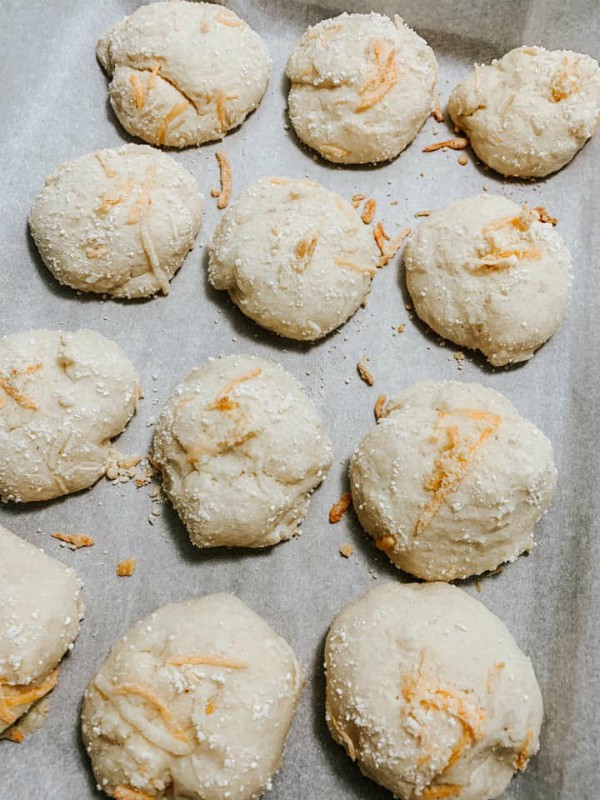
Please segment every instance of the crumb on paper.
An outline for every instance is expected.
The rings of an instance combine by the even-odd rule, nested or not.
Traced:
[[[81,548],[94,546],[96,543],[93,538],[83,534],[68,534],[60,532],[56,532],[51,534],[52,537],[67,545],[70,549],[75,550]]]
[[[468,147],[469,143],[467,139],[463,137],[457,137],[445,141],[432,143],[424,148],[422,152],[427,153],[437,151],[441,149],[462,150],[466,149]]]
[[[539,206],[534,208],[534,210],[537,214],[539,221],[543,223],[548,223],[555,227],[558,223],[558,219],[550,215],[544,206]]]
[[[392,258],[394,258],[400,248],[402,242],[410,235],[411,231],[409,227],[404,228],[393,240],[385,230],[381,221],[373,227],[373,235],[380,251],[381,257],[376,266],[380,268],[387,265]]]
[[[426,209],[427,210],[423,210],[416,212],[415,212],[414,216],[415,218],[424,217],[428,217],[431,213],[431,211]]]
[[[350,544],[345,544],[339,548],[339,552],[341,556],[347,559],[348,558],[353,554],[354,550],[353,546]]]
[[[362,223],[369,225],[373,222],[377,207],[377,203],[374,199],[370,198],[365,203],[361,217]]]
[[[361,193],[357,193],[352,196],[351,203],[352,207],[356,209],[359,207],[362,202],[362,201],[366,199],[366,195],[365,195]]]
[[[21,744],[24,741],[25,737],[24,733],[17,726],[12,726],[0,734],[0,738],[17,744]]]
[[[105,473],[106,478],[111,481],[119,483],[126,483],[134,477],[136,472],[136,468],[142,461],[142,455],[135,455],[127,456],[114,451],[112,454],[111,459]]]
[[[465,359],[465,355],[462,351],[458,351],[453,354],[453,356],[457,364],[459,370],[463,369]]]
[[[369,358],[363,355],[357,364],[357,370],[360,377],[368,386],[373,386],[375,382],[375,377],[371,372],[368,367]]]
[[[136,558],[129,558],[119,562],[116,569],[116,573],[118,577],[128,577],[132,576],[135,571],[136,567]]]
[[[482,587],[482,583],[480,579],[478,579],[475,585],[477,593],[481,593]]]
[[[458,164],[462,166],[466,166],[467,165],[469,161],[468,157],[464,154],[463,154],[459,156],[458,160]]]
[[[331,524],[335,524],[339,522],[350,507],[352,502],[352,497],[351,493],[347,492],[332,506],[329,512],[329,521]]]
[[[387,398],[386,394],[381,394],[377,399],[374,408],[374,415],[377,422],[382,417],[384,408]]]
[[[445,118],[442,110],[439,104],[433,109],[431,115],[436,121],[441,123],[445,121]]]
[[[406,328],[406,324],[402,323],[403,324],[398,325],[396,329],[396,330],[398,334],[402,334],[405,330]]]
[[[220,172],[220,179],[221,187],[219,191],[215,189],[211,190],[211,196],[217,198],[217,208],[222,210],[227,207],[231,198],[232,188],[232,177],[231,164],[225,151],[217,151],[215,154]]]

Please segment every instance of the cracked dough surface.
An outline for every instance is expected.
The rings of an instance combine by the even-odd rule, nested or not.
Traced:
[[[495,367],[526,360],[559,329],[566,313],[570,297],[571,275],[571,259],[563,240],[550,223],[542,223],[533,209],[495,195],[483,195],[459,200],[431,213],[409,238],[404,255],[406,282],[418,316],[437,333],[458,345],[482,351],[489,362]]]
[[[514,49],[488,65],[475,65],[473,72],[456,86],[449,99],[448,110],[455,125],[466,133],[473,149],[481,160],[503,175],[518,177],[543,177],[564,167],[595,132],[600,114],[600,71],[597,61],[588,56],[568,51],[549,51],[543,48],[526,46]]]
[[[325,646],[327,720],[332,737],[356,760],[362,772],[404,800],[437,800],[442,797],[463,800],[490,800],[502,794],[516,769],[523,770],[538,749],[543,710],[542,697],[531,663],[519,648],[505,625],[480,602],[448,584],[410,584],[388,583],[373,589],[343,610],[331,626]]]
[[[65,163],[47,179],[30,212],[29,221],[31,232],[45,264],[60,282],[79,290],[106,294],[125,299],[148,297],[160,292],[169,294],[169,282],[181,265],[201,227],[203,200],[193,176],[170,157],[148,146],[129,144],[120,148],[97,151]]]
[[[112,439],[122,432],[135,411],[141,392],[137,371],[118,345],[92,330],[66,331],[30,330],[0,338],[0,496],[3,501],[23,502],[48,500],[89,487],[103,475],[109,463]]]
[[[55,669],[76,638],[83,615],[83,602],[81,596],[81,583],[73,571],[6,529],[0,526],[0,734],[28,711],[33,703],[45,696],[54,687],[56,680]]]
[[[290,56],[287,66],[287,76],[290,80],[289,107],[290,118],[299,139],[330,161],[347,164],[380,162],[395,158],[415,137],[435,106],[435,86],[437,78],[437,63],[433,50],[396,15],[393,22],[387,17],[373,12],[369,14],[344,14],[320,22],[307,30]]]
[[[148,797],[175,800],[252,800],[261,796],[280,767],[284,747],[303,685],[303,671],[290,646],[263,620],[233,595],[220,593],[165,606],[133,627],[116,645],[87,688],[82,711],[82,734],[99,787],[111,796],[127,798]]]
[[[264,327],[286,337],[299,340],[313,340],[324,336],[344,323],[366,301],[380,255],[370,226],[363,224],[358,213],[338,195],[311,181],[282,178],[266,178],[253,183],[243,191],[234,205],[222,217],[210,244],[209,279],[215,288],[228,290],[231,299],[244,313]]]
[[[259,104],[269,83],[270,61],[265,45],[258,35],[232,11],[216,4],[200,2],[163,2],[144,5],[113,27],[97,43],[97,58],[111,79],[109,90],[110,102],[120,122],[129,133],[153,144],[179,148],[222,139],[227,132],[239,126]]]
[[[317,411],[296,380],[275,363],[249,356],[230,356],[214,360],[192,371],[174,391],[159,419],[154,437],[154,459],[160,467],[166,492],[189,532],[191,541],[198,547],[227,546],[266,547],[288,539],[296,533],[307,509],[311,492],[321,483],[331,464],[331,443]]]
[[[398,568],[426,580],[454,580],[492,570],[534,547],[533,528],[550,505],[557,483],[552,444],[538,428],[518,414],[514,406],[501,394],[478,384],[449,381],[420,383],[385,404],[380,422],[364,437],[351,458],[350,476],[354,508],[363,527]]]

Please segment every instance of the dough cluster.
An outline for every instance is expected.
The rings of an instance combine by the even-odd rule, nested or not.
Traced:
[[[154,439],[154,459],[160,468],[166,492],[188,530],[192,542],[198,547],[227,546],[263,547],[275,544],[294,535],[307,510],[310,495],[323,479],[331,464],[331,444],[318,413],[295,379],[276,364],[250,356],[230,356],[214,360],[192,371],[174,391],[158,421]]]
[[[110,461],[111,439],[121,433],[134,413],[141,393],[138,374],[119,346],[112,341],[91,330],[68,331],[30,330],[0,338],[0,498],[4,501],[25,502],[47,500],[89,487],[103,475]]]
[[[56,684],[59,663],[76,638],[83,613],[80,582],[74,572],[4,528],[0,526],[0,734],[31,708],[33,704],[51,691]]]
[[[453,580],[483,573],[534,548],[533,526],[549,508],[557,479],[551,443],[533,424],[524,419],[503,395],[475,383],[419,383],[383,407],[381,421],[362,440],[351,459],[350,476],[354,507],[363,527],[398,568],[426,580]]]
[[[409,238],[404,255],[407,286],[419,317],[440,335],[461,346],[480,350],[495,367],[526,360],[558,330],[564,318],[570,298],[571,260],[563,240],[550,223],[541,223],[535,210],[495,195],[482,195],[456,201],[430,215]]]
[[[31,210],[29,220],[31,232],[45,264],[60,282],[81,291],[104,293],[126,299],[148,297],[160,291],[168,295],[169,282],[192,247],[202,221],[203,201],[194,178],[172,158],[148,146],[131,144],[117,149],[102,150],[82,156],[64,164],[47,179]]]
[[[366,301],[380,256],[370,226],[365,225],[356,211],[338,195],[311,181],[285,178],[265,178],[254,183],[243,191],[233,207],[224,214],[215,232],[210,246],[209,279],[215,288],[228,290],[231,299],[246,315],[264,327],[286,337],[299,340],[314,340],[324,336],[345,322]]]
[[[466,133],[472,147],[481,160],[503,175],[519,177],[543,177],[564,167],[595,132],[600,114],[600,67],[592,57],[568,51],[549,51],[540,47],[525,46],[513,50],[488,65],[476,65],[472,73],[455,87],[449,99],[448,110],[455,125]]]
[[[111,79],[109,90],[111,104],[120,122],[129,133],[151,144],[181,148],[221,139],[227,132],[236,127],[259,105],[268,84],[270,61],[265,45],[257,34],[232,11],[216,4],[203,2],[159,2],[142,6],[112,28],[97,43],[97,57]]]
[[[539,687],[530,661],[520,649],[503,623],[480,603],[461,590],[446,584],[408,584],[388,583],[374,589],[342,611],[332,625],[326,641],[325,660],[327,675],[326,714],[331,734],[366,775],[385,787],[402,800],[491,800],[502,794],[516,770],[522,771],[538,749],[543,707]]]
[[[83,739],[91,760],[98,787],[114,798],[179,798],[189,800],[253,800],[263,794],[280,765],[286,740],[303,684],[302,669],[289,645],[261,618],[230,594],[215,594],[163,607],[137,624],[118,642],[87,688],[82,713]]]
[[[437,62],[431,47],[397,16],[392,20],[375,12],[368,14],[345,14],[321,22],[307,30],[290,56],[287,67],[287,75],[291,82],[289,97],[289,115],[298,137],[328,160],[340,163],[355,164],[385,161],[395,158],[415,137],[435,106],[435,86],[437,78]]]

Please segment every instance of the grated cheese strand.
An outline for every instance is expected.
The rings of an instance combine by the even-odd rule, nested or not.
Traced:
[[[248,668],[248,663],[233,660],[220,656],[189,654],[184,655],[174,655],[166,659],[165,664],[170,666],[201,665],[213,666],[236,670],[244,670]]]
[[[168,126],[173,120],[190,106],[190,102],[186,100],[173,106],[170,111],[166,114],[162,120],[157,133],[157,144],[163,145]]]
[[[346,492],[331,508],[329,512],[329,520],[330,524],[335,524],[339,522],[352,505],[352,496],[350,492]]]
[[[390,50],[384,60],[383,53],[383,42],[379,41],[374,43],[375,66],[372,74],[359,89],[358,93],[362,98],[354,110],[359,113],[369,109],[381,101],[399,80],[400,74],[395,59],[395,49]]]
[[[217,198],[217,208],[222,209],[227,207],[231,198],[232,190],[232,173],[230,160],[224,151],[217,151],[215,155],[220,171],[220,176],[221,190],[211,190],[212,196]]]
[[[51,533],[52,537],[71,546],[75,549],[86,547],[90,547],[96,544],[95,540],[88,536],[81,534],[68,534],[59,532]]]
[[[129,80],[133,91],[136,108],[140,111],[144,106],[146,97],[140,83],[138,75],[135,73],[130,73]]]
[[[230,400],[229,395],[240,384],[259,377],[262,375],[262,369],[258,368],[230,380],[217,396],[216,400],[212,403],[205,407],[209,410],[232,410],[240,407],[238,403]]]
[[[140,683],[126,683],[118,685],[113,691],[115,695],[120,696],[134,695],[140,697],[150,704],[158,713],[167,728],[176,739],[184,742],[188,742],[189,738],[172,713],[152,689]]]

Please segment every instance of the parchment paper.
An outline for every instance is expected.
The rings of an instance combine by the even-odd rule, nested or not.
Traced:
[[[137,0],[1,0],[0,71],[3,172],[1,203],[0,333],[35,327],[91,327],[121,343],[141,371],[146,396],[118,446],[127,453],[144,453],[151,439],[153,421],[172,388],[190,369],[212,356],[247,352],[273,358],[299,378],[322,411],[335,446],[335,460],[328,480],[314,496],[301,537],[262,552],[196,550],[168,505],[153,527],[147,522],[151,506],[148,490],[102,481],[90,491],[47,504],[0,507],[0,523],[76,569],[84,580],[87,614],[73,653],[64,661],[45,725],[20,745],[0,742],[0,799],[5,800],[82,800],[99,797],[79,737],[78,718],[83,688],[118,636],[159,605],[216,590],[231,590],[263,616],[290,642],[306,666],[309,680],[288,743],[283,767],[269,796],[274,800],[384,800],[391,795],[363,777],[329,736],[323,719],[322,645],[328,626],[342,606],[383,580],[406,580],[373,547],[350,512],[338,526],[329,526],[326,512],[347,487],[347,461],[356,443],[373,424],[372,407],[379,392],[391,394],[423,379],[476,380],[503,392],[553,440],[560,476],[556,500],[537,530],[538,548],[483,583],[479,598],[507,624],[532,659],[544,694],[546,712],[541,752],[504,795],[515,800],[589,800],[598,798],[600,663],[600,539],[598,535],[598,359],[600,207],[596,184],[600,137],[588,144],[571,165],[543,182],[509,182],[476,167],[472,155],[466,168],[457,165],[458,152],[422,154],[422,147],[451,131],[430,119],[412,146],[391,164],[378,168],[334,168],[313,158],[286,127],[284,66],[289,52],[307,24],[342,11],[341,0],[323,0],[321,5],[289,0],[227,0],[265,38],[273,59],[272,81],[260,109],[223,143],[232,161],[235,191],[258,177],[274,173],[311,177],[348,198],[357,191],[375,197],[389,232],[417,223],[413,214],[483,190],[548,207],[572,253],[575,275],[571,311],[560,332],[526,366],[494,372],[471,354],[459,374],[452,345],[443,346],[407,313],[402,271],[397,259],[378,275],[367,306],[338,332],[315,346],[288,343],[258,328],[206,283],[204,246],[219,216],[209,190],[219,184],[213,145],[174,153],[174,158],[196,174],[208,202],[200,240],[173,282],[170,297],[139,303],[119,303],[61,288],[41,263],[27,233],[26,214],[46,175],[68,158],[129,140],[108,108],[105,77],[94,58],[95,41],[109,25],[137,8]],[[440,63],[439,89],[442,101],[474,60],[487,61],[522,43],[569,48],[598,57],[598,1],[407,0],[403,3],[347,0],[345,8],[399,13],[433,46]],[[72,553],[49,537],[53,531],[83,532],[97,539],[96,547]],[[377,382],[371,389],[358,379],[354,365],[366,353]],[[115,578],[116,562],[134,555],[139,565],[132,579]],[[337,552],[345,542],[354,545],[354,555],[346,561]],[[392,329],[406,322],[402,336]]]

